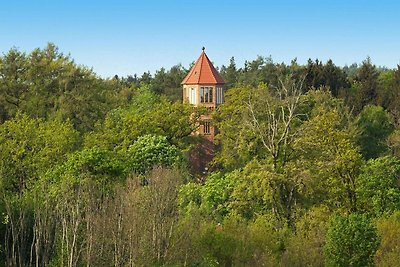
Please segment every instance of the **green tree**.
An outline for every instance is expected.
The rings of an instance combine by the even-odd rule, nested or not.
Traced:
[[[357,181],[357,194],[359,199],[360,205],[365,212],[369,212],[376,216],[380,216],[385,213],[389,213],[400,209],[400,189],[398,185],[400,174],[400,161],[393,157],[388,156],[375,159],[371,159],[362,167],[360,175]]]
[[[53,229],[50,233],[51,239],[54,243],[49,244],[53,249],[51,263],[58,266],[75,266],[86,263],[90,265],[95,252],[91,249],[100,246],[95,242],[103,237],[98,227],[103,226],[100,214],[105,211],[103,206],[105,202],[110,201],[115,195],[116,188],[120,185],[125,183],[127,173],[124,171],[127,169],[122,159],[114,152],[94,148],[92,149],[86,149],[71,154],[65,162],[50,170],[40,181],[46,195],[47,201],[53,204],[48,212],[55,218]],[[39,237],[35,240],[40,244],[45,244],[44,240]],[[39,213],[35,220],[41,220]],[[35,256],[42,257],[41,253]],[[99,249],[96,253],[101,253]]]
[[[379,240],[375,229],[368,218],[364,215],[355,213],[347,216],[335,215],[331,219],[324,248],[327,266],[373,266],[373,258],[379,244]]]
[[[314,204],[324,202],[327,206],[353,211],[357,210],[356,182],[362,162],[362,158],[355,143],[357,134],[357,130],[348,111],[342,106],[337,106],[332,108],[324,104],[316,107],[312,110],[311,118],[302,125],[298,139],[295,142],[295,150],[299,152],[297,162],[298,171],[304,176],[302,180],[305,185],[305,189],[303,193],[307,200]]]
[[[305,91],[307,91],[312,88],[318,88],[324,85],[325,79],[323,71],[324,67],[323,68],[323,63],[317,59],[316,58],[315,63],[310,59],[309,58],[305,71],[306,74],[305,79]]]
[[[188,71],[179,64],[172,67],[167,71],[163,68],[157,71],[154,76],[150,83],[150,89],[157,94],[162,94],[166,96],[169,100],[174,101],[182,101],[182,88],[181,83]]]
[[[13,48],[0,59],[0,122],[13,117],[19,111],[23,112],[34,118],[69,120],[75,128],[82,132],[90,131],[96,122],[104,117],[106,112],[114,107],[118,101],[118,92],[121,86],[114,86],[113,82],[101,79],[94,74],[92,70],[82,66],[78,66],[70,57],[62,54],[54,44],[50,43],[43,49],[37,48],[27,55]]]
[[[395,100],[394,80],[394,75],[395,71],[393,70],[385,70],[387,71],[382,71],[379,73],[378,82],[378,86],[377,99],[376,103],[386,109],[390,108],[391,104],[391,102]]]
[[[296,229],[295,233],[291,234],[285,243],[285,250],[282,256],[282,262],[283,266],[324,266],[325,259],[323,249],[325,242],[328,225],[329,217],[331,213],[327,207],[323,206],[316,206],[305,212],[296,222]]]
[[[149,171],[153,168],[157,166],[170,167],[174,166],[181,167],[183,162],[183,158],[181,152],[176,147],[172,145],[168,142],[166,137],[161,136],[149,135],[145,135],[138,138],[129,148],[127,152],[127,161],[129,165],[129,169],[136,173],[141,174],[145,173]]]
[[[110,111],[103,122],[96,125],[96,130],[85,136],[85,147],[98,147],[109,150],[119,151],[123,154],[140,136],[151,134],[165,136],[170,143],[181,149],[187,149],[193,139],[192,132],[197,129],[198,115],[189,105],[176,102],[172,103],[163,96],[158,96],[150,92],[148,88],[140,88],[136,93],[133,100],[127,108],[121,108]]]
[[[208,176],[204,184],[189,183],[181,187],[179,198],[181,210],[185,213],[190,213],[190,210],[194,208],[211,217],[217,221],[222,221],[227,215],[236,214],[246,220],[252,220],[258,215],[270,213],[273,209],[273,189],[271,185],[274,176],[268,170],[265,166],[255,161],[253,161],[243,168],[227,173],[216,172]]]
[[[251,130],[246,127],[243,120],[246,109],[246,102],[251,94],[255,95],[254,99],[258,99],[257,96],[261,97],[265,90],[261,88],[253,89],[252,88],[243,86],[228,90],[225,95],[225,103],[220,106],[214,116],[215,124],[219,131],[218,135],[216,137],[216,143],[221,144],[221,148],[218,152],[215,158],[215,163],[223,166],[224,169],[231,170],[245,166],[251,159],[257,156],[261,153],[261,148],[259,140],[254,135]]]
[[[378,78],[379,74],[377,70],[375,65],[372,64],[370,58],[367,58],[362,64],[359,70],[355,79],[360,85],[355,104],[355,112],[360,112],[363,108],[365,106],[369,104],[376,104],[377,99],[378,85]]]
[[[208,176],[204,184],[200,184],[192,182],[182,186],[179,192],[179,205],[182,213],[190,213],[192,209],[199,209],[202,213],[212,217],[219,221],[220,221],[230,213],[229,201],[236,182],[234,179],[230,179],[230,174],[213,173]]]
[[[74,151],[77,147],[79,141],[77,132],[73,129],[70,123],[61,123],[57,121],[44,121],[41,119],[30,119],[29,116],[18,113],[14,119],[7,121],[0,126],[0,149],[2,152],[0,155],[0,184],[3,190],[7,192],[20,193],[34,184],[36,180],[50,168],[58,163],[63,161],[68,153]]]
[[[28,91],[29,86],[26,80],[26,72],[29,64],[26,54],[19,51],[15,48],[8,50],[8,53],[0,57],[0,123],[2,123],[6,120],[16,115],[20,109]]]
[[[391,94],[390,95],[390,103],[388,108],[393,116],[396,123],[398,126],[400,123],[400,73],[400,65],[397,65],[397,69],[394,70],[393,75],[393,82],[392,80],[393,85],[390,89]]]
[[[400,237],[400,211],[397,211],[388,217],[382,217],[377,220],[376,225],[378,234],[380,238],[380,244],[377,251],[375,255],[375,261],[376,266],[386,266],[384,267],[394,266],[398,265],[398,260],[400,257],[400,247],[399,243]]]
[[[4,257],[7,265],[14,266],[25,266],[32,263],[33,255],[30,249],[34,242],[32,239],[36,234],[34,226],[34,217],[40,214],[32,214],[36,209],[37,202],[33,193],[33,189],[48,170],[66,159],[67,154],[75,150],[78,143],[78,135],[70,123],[61,123],[57,121],[44,121],[41,119],[31,119],[26,115],[18,113],[15,117],[0,125],[0,206],[4,208],[3,213],[4,219],[4,232],[0,234],[4,237],[5,251]]]
[[[238,70],[237,70],[235,61],[234,57],[231,57],[230,62],[230,63],[227,67],[223,66],[222,65],[221,70],[220,72],[226,83],[226,87],[230,89],[231,88],[232,88],[236,85],[238,78]]]
[[[388,149],[386,142],[387,137],[393,132],[394,128],[390,121],[389,115],[381,106],[366,105],[358,116],[357,121],[358,127],[360,128],[361,132],[358,139],[358,143],[361,149],[361,153],[363,154],[366,159],[375,158],[380,156],[385,153]]]
[[[221,106],[216,115],[217,126],[221,130],[217,138],[221,145],[221,149],[216,158],[216,163],[220,163],[227,169],[242,168],[254,158],[264,165],[264,169],[268,174],[269,187],[271,191],[273,210],[280,219],[293,223],[294,207],[297,203],[298,189],[302,185],[290,163],[296,158],[293,152],[293,144],[302,120],[301,108],[302,104],[302,80],[298,81],[290,75],[280,79],[280,86],[276,88],[268,88],[262,85],[256,88],[236,88],[229,90],[226,96],[226,102]]]
[[[348,80],[347,76],[343,70],[335,65],[331,59],[330,58],[324,66],[323,72],[323,76],[325,81],[324,85],[328,87],[329,88],[331,93],[334,97],[338,97],[341,92],[341,91],[346,90],[350,87],[350,84]]]

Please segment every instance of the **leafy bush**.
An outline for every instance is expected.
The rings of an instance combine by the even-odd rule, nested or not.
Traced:
[[[327,266],[372,266],[373,262],[373,257],[378,247],[379,243],[378,237],[375,229],[368,218],[364,215],[355,213],[347,216],[334,215],[331,220],[327,234],[326,241],[324,248]]]
[[[129,168],[133,171],[137,173],[142,174],[147,172],[151,170],[155,166],[163,166],[167,167],[179,165],[183,162],[183,158],[181,152],[173,145],[168,142],[166,137],[162,136],[150,135],[145,135],[139,138],[134,144],[129,147],[128,152],[128,160]]]

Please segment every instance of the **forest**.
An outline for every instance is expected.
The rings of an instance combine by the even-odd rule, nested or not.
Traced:
[[[299,64],[295,58],[290,64],[274,62],[272,58],[260,56],[237,67],[233,56],[228,65],[217,68],[227,83],[225,102],[213,111],[214,123],[219,130],[216,139],[218,150],[206,173],[198,174],[191,172],[187,154],[202,138],[191,134],[197,129],[199,116],[210,111],[194,108],[183,102],[181,82],[191,68],[178,65],[157,71],[123,77],[101,78],[91,68],[77,64],[70,55],[61,53],[56,45],[50,43],[27,53],[14,47],[0,56],[0,265],[9,266],[335,266],[399,266],[400,252],[400,65],[393,69],[374,65],[370,58],[348,66],[336,66],[332,60],[325,62],[310,59],[306,64]]]

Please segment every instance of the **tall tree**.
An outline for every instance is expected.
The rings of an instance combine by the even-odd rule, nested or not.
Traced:
[[[388,150],[388,148],[386,140],[393,131],[395,127],[391,124],[389,115],[382,107],[378,106],[369,105],[365,106],[357,118],[357,123],[359,128],[361,132],[358,139],[358,143],[360,146],[362,153],[366,159],[375,158],[380,156]]]
[[[86,147],[98,147],[111,150],[121,151],[126,151],[140,136],[148,134],[153,134],[167,137],[168,142],[182,149],[187,149],[193,137],[192,133],[198,126],[198,114],[194,112],[191,106],[177,102],[172,103],[164,96],[159,96],[153,93],[146,87],[136,90],[133,100],[128,107],[116,109],[108,113],[103,123],[99,123],[94,131],[86,135],[85,139]]]
[[[229,65],[227,67],[223,66],[221,68],[221,74],[224,79],[226,83],[226,86],[228,89],[233,87],[236,85],[238,78],[238,73],[234,57],[231,57]]]
[[[21,103],[25,98],[29,88],[29,84],[27,81],[27,69],[29,66],[28,59],[25,53],[20,52],[15,48],[8,50],[8,53],[0,57],[0,123],[16,115],[16,114],[22,107]]]
[[[369,104],[375,104],[376,102],[378,87],[378,78],[379,74],[376,68],[376,66],[371,63],[371,59],[367,58],[363,63],[357,74],[355,81],[359,82],[359,87],[355,104],[355,112],[359,113],[363,107]]]
[[[113,84],[99,78],[89,69],[78,65],[68,56],[62,54],[54,44],[49,43],[44,49],[35,49],[28,56],[14,49],[10,50],[7,54],[0,58],[0,122],[13,117],[18,110],[23,112],[34,118],[57,118],[71,121],[76,129],[85,132],[92,129],[95,123],[104,117],[107,110],[113,108],[117,101],[116,93],[117,91]]]
[[[378,247],[379,242],[375,227],[371,223],[369,219],[365,216],[357,214],[352,214],[347,216],[343,216],[337,215],[332,217],[328,231],[326,243],[324,247],[326,258],[326,262],[327,266],[339,266],[343,267],[348,266],[373,266],[373,257]]]
[[[392,94],[388,108],[390,112],[393,116],[394,120],[397,125],[400,125],[400,65],[397,65],[397,69],[393,72],[393,86],[391,89]]]
[[[222,133],[217,137],[221,143],[222,148],[216,160],[224,164],[229,168],[243,166],[255,157],[265,164],[271,178],[269,183],[273,198],[273,209],[279,219],[293,223],[292,217],[297,195],[297,190],[300,184],[296,178],[287,167],[293,158],[292,147],[301,119],[300,111],[303,80],[297,81],[289,75],[280,80],[280,86],[272,89],[261,86],[254,89],[248,88],[231,90],[226,96],[227,102],[221,108],[216,122]],[[232,156],[232,153],[239,156]]]
[[[338,97],[341,90],[347,90],[350,86],[350,84],[346,75],[344,71],[340,68],[335,65],[331,59],[330,58],[324,66],[323,71],[323,73],[324,85],[328,87],[329,87],[331,93],[334,97]]]
[[[73,129],[70,123],[61,123],[57,121],[44,121],[41,119],[31,119],[26,115],[18,113],[15,118],[7,121],[0,126],[0,206],[4,206],[5,226],[5,233],[0,233],[5,235],[5,255],[7,264],[11,266],[26,266],[32,263],[32,253],[30,249],[32,244],[31,236],[37,233],[32,231],[33,227],[33,222],[32,214],[33,210],[39,211],[32,206],[36,206],[35,197],[30,193],[41,177],[51,168],[66,159],[66,155],[77,147],[78,136],[77,132]],[[39,216],[38,211],[34,215]]]
[[[357,131],[350,113],[339,101],[326,101],[321,103],[316,103],[314,108],[311,112],[309,120],[303,123],[299,131],[299,135],[295,143],[295,150],[299,151],[297,165],[299,172],[304,175],[303,181],[305,185],[304,195],[312,204],[323,203],[334,209],[339,209],[349,212],[353,212],[357,210],[356,182],[362,162],[362,157],[358,150],[356,143]]]

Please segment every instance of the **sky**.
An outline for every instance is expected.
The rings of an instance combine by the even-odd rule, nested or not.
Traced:
[[[37,47],[44,48],[48,42],[52,42],[65,54],[70,54],[76,63],[90,67],[99,75],[106,78],[116,75],[123,76],[138,74],[148,71],[153,73],[162,67],[168,69],[174,65],[181,64],[187,68],[189,64],[197,59],[203,46],[215,66],[228,65],[230,58],[234,56],[238,67],[242,67],[245,60],[254,60],[258,55],[266,57],[271,56],[274,62],[289,62],[296,57],[299,63],[304,64],[310,58],[325,61],[331,58],[336,65],[342,66],[361,62],[369,56],[374,64],[391,68],[400,63],[400,1],[392,0],[274,0],[150,0],[134,1],[70,0],[66,1],[34,0],[21,1],[15,0],[0,0],[0,54],[6,53],[13,47],[28,53]]]

